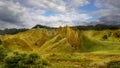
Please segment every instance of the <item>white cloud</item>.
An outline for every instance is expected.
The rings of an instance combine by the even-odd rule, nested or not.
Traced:
[[[97,12],[103,13],[103,15],[111,15],[112,14],[113,15],[120,14],[120,0],[96,0],[95,5],[100,8],[104,8],[104,9]]]
[[[62,0],[57,1],[59,0],[24,0],[21,2],[25,2],[22,4],[22,6],[30,8],[38,8],[46,10],[53,10],[61,12],[66,10],[66,6],[64,1]],[[18,1],[17,0],[17,2],[18,2]]]
[[[17,22],[21,23],[25,21],[22,21],[21,17],[22,19],[22,15],[26,14],[26,8],[21,7],[18,3],[14,3],[10,1],[0,1],[0,3],[3,3],[1,4],[0,5],[0,20],[10,22],[8,23],[14,24],[12,23],[17,24],[19,24]]]
[[[120,8],[120,0],[113,0],[115,1],[111,0],[96,0],[96,5],[100,7],[113,8]]]
[[[72,6],[76,7],[83,6],[89,4],[89,1],[87,0],[69,0],[70,3],[68,3]]]
[[[100,8],[102,8],[100,10],[93,12],[93,14],[97,14],[102,16],[97,20],[99,22],[94,22],[95,25],[95,23],[108,24],[113,24],[111,25],[116,24],[120,24],[120,0],[96,0],[95,5]]]
[[[81,24],[82,24],[84,23],[80,23],[80,22],[85,21],[93,17],[86,14],[80,14],[76,12],[71,12],[73,13],[70,12],[68,13],[58,14],[54,16],[48,16],[50,17],[46,16],[38,15],[37,18],[35,14],[35,16],[33,16],[35,21],[36,19],[39,23],[40,22],[44,25],[52,26],[56,27],[60,26],[60,24],[63,26],[68,25],[72,25],[70,26],[75,25],[77,25],[74,23],[78,22]],[[44,23],[42,23],[42,22],[43,22]]]
[[[0,0],[0,24],[4,24],[4,26],[0,26],[0,28],[1,28],[5,27],[3,28],[10,27],[10,29],[12,25],[12,27],[17,27],[15,26],[22,27],[31,27],[37,24],[41,24],[51,26],[57,27],[61,25],[63,26],[66,25],[76,25],[76,23],[83,21],[85,21],[93,17],[88,15],[89,14],[82,13],[78,13],[77,7],[78,7],[89,4],[88,0],[71,0],[67,2],[66,0],[66,2],[63,0]],[[43,14],[47,12],[45,11],[47,11],[50,10],[57,12],[57,14],[49,16],[44,16]],[[10,24],[11,24],[11,26],[6,26],[6,25]],[[85,23],[81,23],[79,24],[83,24]]]

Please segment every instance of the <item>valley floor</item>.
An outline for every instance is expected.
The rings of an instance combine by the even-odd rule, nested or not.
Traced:
[[[108,65],[109,62],[112,61],[119,61],[120,59],[120,52],[119,54],[120,51],[115,51],[118,53],[112,52],[106,53],[102,51],[97,52],[99,51],[95,52],[87,53],[81,53],[67,54],[54,54],[50,55],[47,59],[49,59],[49,60],[51,64],[45,68],[109,68]]]

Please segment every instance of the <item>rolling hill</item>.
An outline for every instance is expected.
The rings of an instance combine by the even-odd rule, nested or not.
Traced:
[[[34,52],[39,54],[52,64],[46,68],[79,68],[79,67],[86,68],[96,68],[95,65],[99,66],[104,65],[104,66],[107,65],[108,62],[114,60],[120,60],[119,56],[120,54],[120,32],[119,28],[118,30],[80,30],[72,28],[68,27],[70,26],[66,26],[64,27],[60,27],[57,29],[38,28],[35,28],[27,30],[23,32],[20,32],[16,34],[11,35],[9,34],[1,35],[0,38],[0,44],[4,46],[7,51],[8,55],[8,57],[12,53],[17,51],[18,52],[22,52],[29,53]],[[88,66],[91,65],[92,65],[92,67]],[[77,65],[78,67],[76,67]],[[117,57],[119,58],[116,58]]]
[[[42,53],[57,52],[62,53],[81,52],[89,52],[93,51],[110,50],[119,50],[120,48],[120,30],[108,30],[94,31],[96,30],[82,31],[73,29],[67,26],[65,27],[61,27],[57,29],[47,29],[43,28],[37,29],[32,29],[12,35],[7,35],[1,36],[2,45],[3,45],[7,48],[12,49],[10,50],[15,50],[32,51],[37,51]]]

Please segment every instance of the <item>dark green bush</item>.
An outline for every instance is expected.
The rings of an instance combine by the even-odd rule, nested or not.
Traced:
[[[120,68],[120,60],[115,60],[111,61],[107,64],[107,68]]]
[[[101,38],[103,38],[103,40],[107,40],[108,39],[107,35],[105,35]]]
[[[11,56],[6,57],[4,60],[4,68],[19,68],[19,62],[24,60],[26,56],[26,54],[20,54],[16,52],[17,53],[15,53]]]
[[[44,67],[46,64],[45,65],[43,59],[37,54],[35,53],[27,54],[15,53],[11,56],[9,56],[5,58],[4,63],[5,61],[4,68],[44,68]]]
[[[6,56],[7,56],[5,48],[4,49],[3,45],[0,45],[0,61],[1,63]]]
[[[43,68],[44,66],[42,61],[43,59],[38,55],[35,53],[31,53],[33,54],[30,54],[22,61],[20,63],[21,68],[31,68],[29,67],[34,68]]]
[[[114,32],[114,36],[117,38],[120,38],[120,32],[116,32],[115,34]]]

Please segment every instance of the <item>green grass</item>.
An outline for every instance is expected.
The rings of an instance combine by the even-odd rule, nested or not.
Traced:
[[[76,31],[68,27],[64,28],[61,28],[57,30],[41,29],[33,29],[23,32],[13,35],[9,35],[1,36],[0,39],[2,40],[2,44],[7,48],[9,52],[19,51],[24,52],[36,52],[40,54],[51,63],[50,65],[45,68],[79,68],[81,65],[81,68],[95,68],[95,64],[98,66],[105,66],[109,61],[114,60],[120,60],[120,40],[119,35],[120,30],[107,30],[97,31],[93,30],[85,31],[80,31],[78,30]],[[107,38],[105,37],[104,39],[104,36],[107,36]]]
[[[105,51],[95,51],[90,53],[95,54],[108,55],[120,55],[120,50],[105,50],[107,51],[103,50]]]

